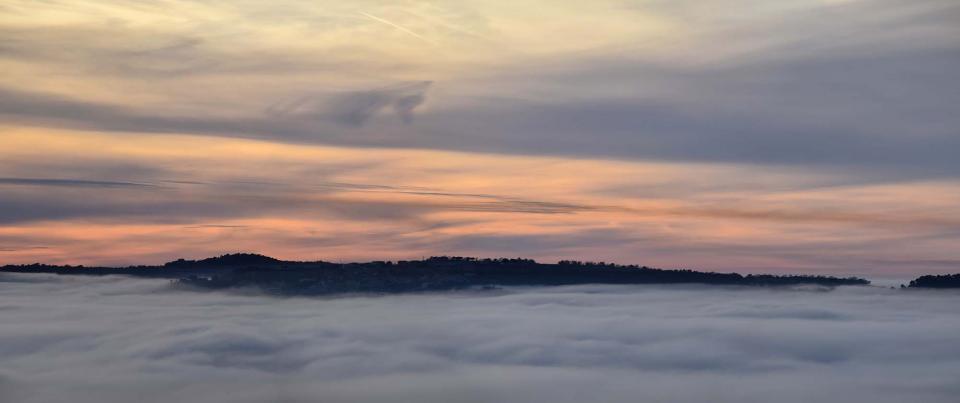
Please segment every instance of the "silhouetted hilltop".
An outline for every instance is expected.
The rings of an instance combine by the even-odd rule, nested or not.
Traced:
[[[224,254],[217,257],[213,257],[200,260],[188,260],[180,259],[166,263],[163,267],[186,267],[209,266],[227,267],[244,266],[273,266],[282,264],[284,262],[274,258],[259,254],[247,253]]]
[[[206,289],[257,288],[268,292],[289,295],[306,295],[361,292],[380,293],[452,290],[476,287],[594,284],[668,284],[689,283],[754,286],[781,286],[807,284],[830,286],[871,284],[867,280],[853,277],[845,278],[818,276],[741,275],[736,273],[717,273],[688,270],[667,270],[634,265],[623,265],[599,262],[562,261],[556,264],[539,263],[530,259],[484,259],[465,257],[432,257],[424,260],[402,261],[379,261],[360,263],[301,262],[280,260],[257,254],[239,253],[198,260],[178,260],[159,266],[99,267],[42,265],[10,265],[0,268],[4,272],[37,273],[52,273],[68,275],[108,275],[115,274],[148,277],[172,278],[179,285]]]
[[[914,288],[960,288],[960,274],[950,274],[946,275],[925,275],[917,278],[909,283],[909,287]]]

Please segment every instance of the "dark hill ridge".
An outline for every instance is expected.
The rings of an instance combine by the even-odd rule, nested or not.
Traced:
[[[205,267],[209,266],[222,267],[245,266],[269,266],[280,265],[286,262],[268,256],[250,253],[236,253],[234,254],[229,254],[198,260],[188,260],[180,259],[164,264],[165,268],[180,267]]]
[[[178,260],[158,266],[100,267],[33,265],[10,265],[0,268],[0,272],[37,273],[52,273],[70,275],[104,275],[117,274],[148,277],[171,278],[179,285],[205,289],[258,288],[268,292],[287,295],[314,295],[340,293],[385,293],[452,290],[476,287],[593,284],[675,284],[688,283],[753,286],[781,286],[803,284],[830,286],[871,284],[867,280],[853,277],[845,278],[818,276],[741,275],[736,273],[717,273],[688,270],[666,270],[633,265],[622,265],[599,262],[562,261],[556,264],[547,264],[528,259],[483,259],[464,257],[433,257],[422,260],[390,262],[345,263],[284,261],[257,254],[239,253],[198,260]]]
[[[925,275],[917,278],[909,283],[909,288],[960,288],[960,274],[948,274],[946,275]]]

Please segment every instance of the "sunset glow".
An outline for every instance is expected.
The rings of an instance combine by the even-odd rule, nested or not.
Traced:
[[[418,258],[431,255],[520,256],[546,261],[579,259],[725,271],[892,275],[955,271],[960,264],[960,113],[958,11],[954,1],[620,2],[549,3],[521,1],[411,2],[259,2],[125,1],[43,2],[4,0],[0,6],[0,263],[134,264],[248,251],[284,258],[339,261]]]

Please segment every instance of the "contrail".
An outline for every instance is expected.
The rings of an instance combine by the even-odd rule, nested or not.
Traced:
[[[444,27],[451,30],[464,34],[485,40],[492,41],[488,38],[475,32],[469,30],[462,27],[434,17],[431,17],[421,14],[407,10],[399,10],[401,11],[427,21]]]
[[[378,22],[388,25],[417,38],[431,44],[436,45],[437,43],[408,29],[404,27],[387,20],[383,19],[361,11],[359,14]]]

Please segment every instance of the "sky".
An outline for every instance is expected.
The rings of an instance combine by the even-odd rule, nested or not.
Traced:
[[[145,264],[243,251],[290,259],[345,261],[418,258],[431,255],[520,256],[546,261],[576,259],[722,271],[827,273],[899,277],[957,271],[960,263],[960,5],[955,0],[533,1],[238,1],[0,0],[0,263]]]
[[[110,277],[0,274],[0,400],[23,403],[171,402],[440,402],[595,402],[760,403],[847,402],[851,403],[956,402],[960,353],[956,346],[960,315],[956,309],[957,290],[895,290],[879,287],[839,287],[831,291],[814,288],[756,288],[654,285],[542,287],[444,293],[318,298],[286,298],[177,290],[165,280]]]

